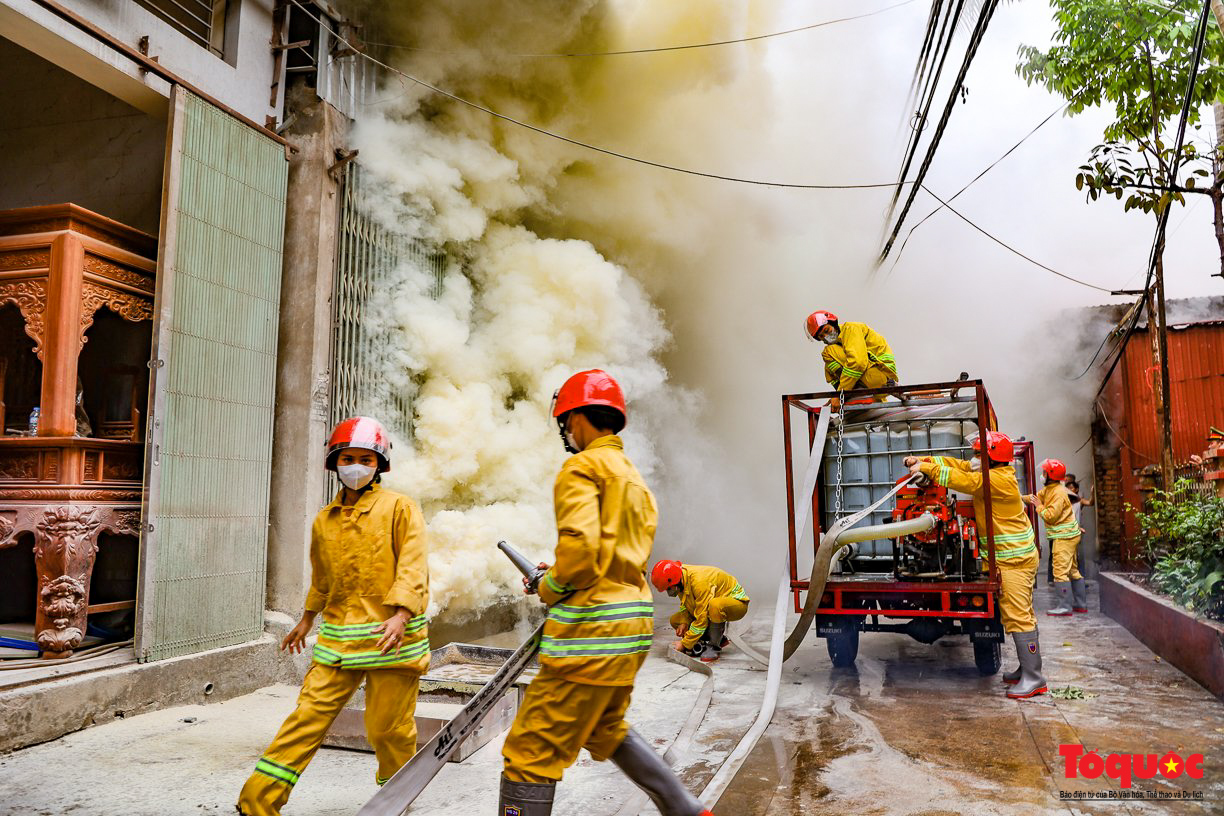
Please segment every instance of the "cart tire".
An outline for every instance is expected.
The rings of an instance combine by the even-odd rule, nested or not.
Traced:
[[[849,632],[826,636],[826,643],[830,659],[835,667],[852,667],[856,660],[859,642],[859,630],[855,628]]]
[[[991,676],[997,674],[1001,667],[1002,660],[1001,655],[1001,644],[999,640],[979,640],[973,642],[973,646],[975,663],[980,674],[984,676]]]

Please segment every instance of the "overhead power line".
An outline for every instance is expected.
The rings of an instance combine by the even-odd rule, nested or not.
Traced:
[[[949,202],[955,200],[962,194],[1009,156],[1060,113],[1068,109],[1085,91],[1081,90],[1053,111],[1007,150],[948,199]],[[1130,41],[1116,53],[1103,59],[1098,65],[1124,58],[1133,46],[1146,37],[1153,27],[1175,12],[1182,11],[1175,0],[1173,5],[1165,7],[1149,0],[1145,4],[1156,6],[1162,9],[1163,13],[1148,29]],[[909,239],[916,230],[945,207],[941,204],[907,231],[904,241],[894,256],[893,269],[906,248]]]
[[[910,183],[905,181],[861,184],[816,184],[787,182],[748,178],[691,169],[631,155],[595,145],[528,123],[452,93],[398,69],[362,51],[313,14],[298,0],[289,0],[314,20],[340,42],[352,49],[360,56],[394,74],[411,81],[437,94],[512,124],[569,144],[606,155],[648,166],[693,176],[752,185],[794,189],[818,189],[829,190],[894,188]]]
[[[1096,290],[1108,293],[1112,290],[1088,282],[1063,273],[1036,260],[1011,246],[983,228],[951,206],[949,202],[944,200],[924,184],[921,189],[941,203],[945,208],[976,230],[1009,251],[1032,264],[1061,278]]]
[[[901,211],[880,255],[881,261],[888,256],[931,165],[970,67],[983,39],[998,4],[998,0],[984,0],[982,7],[972,33],[960,68],[940,118]],[[907,159],[899,181],[904,181],[909,164]],[[895,190],[893,200],[894,207],[900,195],[900,185]]]
[[[1172,163],[1165,188],[1166,192],[1171,192],[1181,161],[1183,148],[1195,87],[1204,49],[1211,10],[1212,0],[1205,0],[1197,27],[1188,83],[1179,117]],[[1151,291],[1157,263],[1163,252],[1166,231],[1172,204],[1171,199],[1159,213],[1157,225],[1149,257],[1148,268],[1143,292],[1136,306],[1142,303]],[[1142,309],[1134,308],[1134,315],[1126,332],[1117,346],[1111,362],[1095,395],[1100,396],[1124,353],[1127,345],[1139,321]],[[1156,316],[1149,307],[1149,327],[1152,332],[1158,331]],[[1168,400],[1169,394],[1164,392],[1164,400]],[[1168,364],[1167,358],[1163,363]]]
[[[494,54],[500,57],[528,59],[545,58],[588,58],[647,54],[718,47],[759,41],[804,32],[842,23],[873,17],[913,3],[917,0],[902,0],[904,1],[871,12],[829,20],[781,31],[727,40],[667,46],[594,52],[516,53]],[[390,43],[370,42],[369,45],[432,54],[462,54],[470,52],[451,50],[438,50]]]

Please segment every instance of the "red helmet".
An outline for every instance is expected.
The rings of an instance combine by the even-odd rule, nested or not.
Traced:
[[[809,315],[806,319],[805,324],[805,331],[808,339],[815,340],[820,329],[829,324],[837,325],[839,321],[837,316],[831,312],[824,310],[817,310]]]
[[[1061,481],[1066,477],[1067,471],[1066,465],[1062,461],[1055,459],[1046,459],[1040,463],[1040,469],[1047,480]]]
[[[986,438],[987,452],[991,461],[1010,465],[1014,456],[1014,446],[1012,440],[1006,434],[996,431],[986,431]],[[981,453],[981,438],[979,434],[972,440],[972,447],[975,453]]]
[[[681,562],[673,560],[660,560],[654,566],[651,573],[651,582],[658,592],[664,592],[673,587],[680,585],[683,579]]]
[[[388,435],[380,422],[370,417],[354,417],[342,421],[334,429],[327,443],[326,469],[335,471],[337,458],[341,450],[348,448],[360,448],[374,452],[379,457],[379,473],[390,471],[390,453],[392,444]]]
[[[586,406],[607,406],[615,409],[627,418],[627,411],[624,395],[618,383],[604,371],[596,369],[575,373],[553,394],[552,417],[559,417],[573,409]]]

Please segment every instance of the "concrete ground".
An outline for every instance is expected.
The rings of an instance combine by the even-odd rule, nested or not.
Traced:
[[[1191,814],[1224,813],[1224,706],[1177,670],[1165,664],[1113,622],[1095,612],[1068,619],[1040,617],[1046,673],[1052,687],[1075,686],[1094,696],[1087,699],[1006,700],[998,679],[978,676],[967,640],[925,646],[898,634],[863,634],[857,666],[835,670],[814,635],[787,665],[775,721],[715,810],[718,814],[769,816],[822,813],[839,814]],[[226,702],[173,708],[120,720],[0,757],[0,814],[113,816],[228,813],[251,766],[294,703],[295,687],[273,686]],[[713,704],[679,772],[692,789],[700,789],[751,723],[764,686],[764,673],[732,648],[717,666]],[[1060,791],[1102,796],[1123,790],[1112,779],[1064,779],[1058,744],[1079,743],[1098,752],[1205,754],[1204,779],[1136,780],[1132,790],[1159,795],[1201,795],[1201,800],[1062,801]],[[285,816],[338,816],[351,813],[374,792],[372,755],[323,748],[296,788]],[[661,749],[671,741],[686,716],[702,679],[663,659],[670,633],[658,630],[655,652],[640,675],[629,720]],[[461,764],[449,764],[410,810],[418,816],[494,814],[501,742],[497,739]],[[562,784],[555,813],[613,816],[633,790],[609,763],[595,763],[585,753]],[[749,626],[749,641],[764,642],[767,622]],[[1050,605],[1043,581],[1038,610]],[[1015,663],[1009,645],[1004,652],[1008,669]],[[765,622],[767,609],[756,609],[754,619]]]

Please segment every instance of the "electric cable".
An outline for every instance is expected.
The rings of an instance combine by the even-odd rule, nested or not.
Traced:
[[[970,67],[979,49],[994,12],[998,5],[998,0],[984,0],[983,7],[971,36],[959,71],[941,116],[900,214],[880,254],[880,260],[886,258],[917,196],[918,191],[929,170],[954,108],[959,90],[963,85]],[[896,187],[894,193],[893,200],[889,213],[890,217],[900,195],[900,187]],[[904,173],[899,180],[904,182]]]
[[[932,191],[926,185],[922,185],[922,189],[942,204],[947,209],[970,226],[993,241],[1014,254],[1036,266],[1066,280],[1100,291],[1108,293],[1112,290],[1088,282],[1063,273],[1036,260],[1013,247],[992,234],[961,213]]]
[[[948,199],[952,202],[1010,155],[1056,116],[1071,106],[1086,90],[1081,90],[1053,111],[1011,147]],[[909,230],[900,248],[895,255],[889,274],[894,270],[913,233],[928,220],[943,209],[942,205],[930,212]],[[1126,44],[1122,49],[1099,63],[1123,59],[1132,47],[1147,36],[1151,29],[1149,28]],[[1167,7],[1161,6],[1163,12],[1152,25],[1155,26],[1173,13],[1180,10],[1176,3]],[[1152,2],[1147,5],[1158,5]]]
[[[916,0],[905,0],[871,12],[824,21],[781,31],[727,40],[647,48],[628,49],[598,52],[517,53],[504,53],[493,56],[522,59],[551,58],[588,58],[648,54],[715,47],[754,42],[803,32],[842,23],[873,17],[916,2]],[[439,55],[461,55],[471,53],[466,51],[428,49],[419,47],[379,42],[368,42],[367,45]]]
[[[1211,0],[1205,0],[1195,35],[1195,45],[1190,67],[1190,74],[1179,118],[1171,168],[1164,189],[1170,193],[1180,165],[1187,125],[1205,43],[1209,17],[1211,13]],[[1159,212],[1156,231],[1149,256],[1148,271],[1139,304],[1147,297],[1151,289],[1158,259],[1162,257],[1165,237],[1172,201]],[[1140,309],[1136,308],[1128,330],[1119,344],[1094,398],[1099,398],[1121,358],[1139,320]],[[1155,315],[1149,314],[1149,325],[1152,331],[1157,331]]]
[[[807,184],[748,178],[695,170],[639,157],[584,142],[523,121],[452,93],[398,69],[360,50],[351,42],[337,33],[322,20],[315,16],[298,0],[289,0],[339,41],[370,62],[442,96],[504,121],[563,142],[595,152],[632,162],[687,175],[751,185],[791,189],[813,189],[832,190],[896,188],[913,183],[905,181],[861,184]]]

